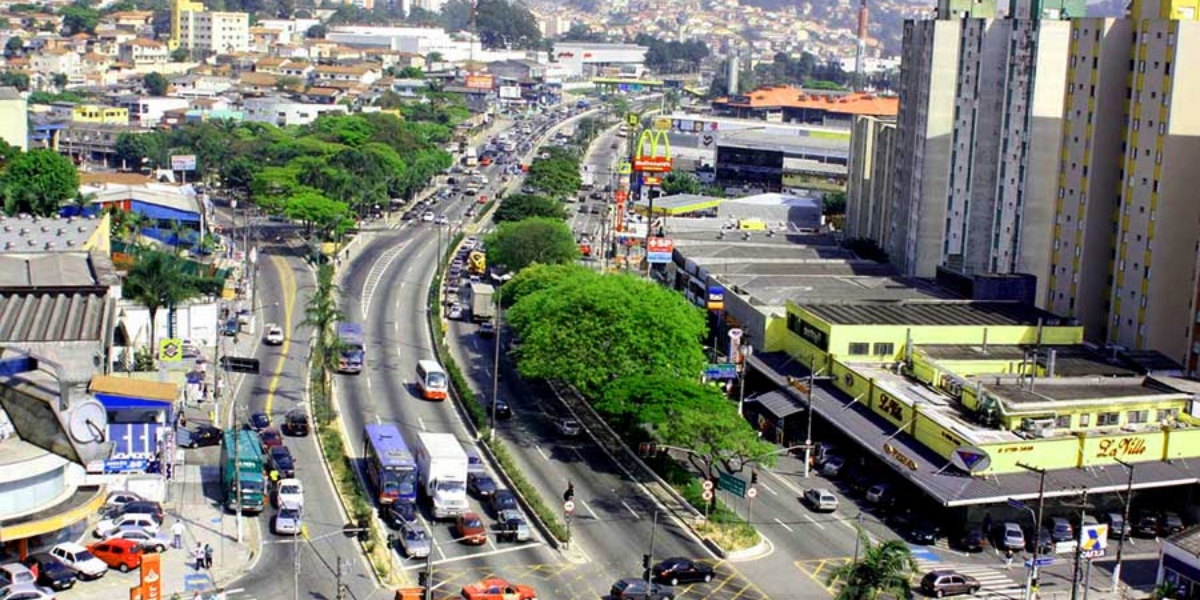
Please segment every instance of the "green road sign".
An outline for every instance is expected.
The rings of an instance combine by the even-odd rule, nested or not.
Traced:
[[[734,475],[725,473],[720,473],[717,486],[719,490],[725,490],[739,497],[746,497],[747,485],[745,480],[739,478]]]

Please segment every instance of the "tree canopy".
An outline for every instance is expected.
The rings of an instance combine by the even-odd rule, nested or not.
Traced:
[[[76,196],[79,185],[79,177],[75,165],[67,158],[50,149],[35,149],[12,157],[4,171],[0,175],[0,188],[4,201],[4,211],[10,215],[26,213],[38,216],[48,216],[57,214],[63,202]]]
[[[580,272],[588,272],[589,268],[577,263],[549,264],[534,264],[516,273],[502,288],[501,304],[507,309],[524,297],[557,284],[562,280]]]
[[[702,186],[700,182],[694,175],[684,172],[671,172],[664,177],[661,188],[664,195],[684,194],[698,194],[702,193]]]
[[[155,72],[144,74],[142,81],[147,93],[152,96],[165,96],[169,88],[169,82],[161,73]]]
[[[608,385],[619,378],[641,375],[659,375],[681,379],[698,377],[706,361],[700,342],[705,335],[706,323],[702,313],[673,291],[643,280],[625,275],[602,275],[589,270],[560,271],[546,269],[542,275],[558,280],[517,300],[507,314],[508,320],[523,342],[517,368],[523,376],[559,379],[571,384],[590,397],[596,397]],[[533,286],[537,278],[531,278],[522,285]]]
[[[912,598],[910,581],[912,576],[919,568],[909,547],[903,540],[887,540],[874,544],[863,529],[858,529],[859,545],[863,550],[862,557],[856,561],[844,564],[833,571],[828,577],[828,581],[840,581],[844,584],[835,597],[835,600],[873,600],[882,594],[893,598]]]
[[[485,239],[488,263],[496,266],[503,271],[515,273],[532,264],[557,264],[573,262],[579,258],[579,252],[574,237],[569,228],[562,219],[536,217],[514,222],[498,223],[496,230]]]
[[[492,219],[496,223],[521,221],[528,218],[541,217],[564,220],[567,216],[565,209],[561,203],[545,196],[525,194],[514,194],[503,198]]]
[[[582,180],[579,157],[574,153],[562,148],[551,148],[546,150],[546,158],[535,159],[530,165],[525,181],[527,185],[552,197],[561,199],[576,194],[582,186]]]
[[[477,4],[475,26],[483,46],[487,48],[518,49],[537,49],[541,47],[542,40],[536,19],[530,10],[522,3],[505,0],[479,0]],[[442,24],[451,31],[470,29],[471,0],[451,0],[444,5],[441,14]]]
[[[155,337],[155,322],[158,310],[162,307],[172,311],[175,306],[190,298],[198,296],[212,286],[212,280],[191,275],[185,269],[183,259],[172,254],[150,250],[137,251],[123,287],[123,296],[138,302],[150,311],[150,347],[156,350]]]
[[[99,22],[100,15],[98,11],[90,7],[87,2],[78,1],[61,9],[59,13],[63,18],[64,34],[69,36],[80,33],[94,34]]]
[[[648,48],[646,55],[646,66],[652,70],[662,73],[675,73],[692,72],[698,70],[702,60],[708,57],[709,53],[708,47],[703,41],[696,39],[683,42],[677,41],[665,41],[648,34],[639,34],[633,39],[634,43]]]

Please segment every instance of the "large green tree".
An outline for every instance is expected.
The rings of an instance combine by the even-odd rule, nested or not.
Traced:
[[[79,185],[79,177],[75,165],[67,158],[50,149],[36,149],[14,156],[0,177],[0,191],[3,195],[5,212],[10,215],[25,213],[40,216],[48,216],[56,214],[64,202],[76,196]]]
[[[142,79],[143,85],[147,93],[151,96],[161,97],[166,95],[169,88],[169,81],[160,73],[156,72],[152,72],[144,75]]]
[[[303,189],[290,198],[284,209],[284,214],[289,218],[305,225],[307,230],[321,235],[328,239],[350,216],[350,209],[345,203],[331,199],[312,189]]]
[[[568,274],[546,271],[558,281],[517,300],[507,314],[508,320],[523,342],[517,369],[525,376],[558,379],[568,382],[590,397],[596,397],[608,384],[621,377],[641,375],[661,375],[682,380],[698,377],[706,361],[700,342],[706,333],[706,323],[702,312],[677,293],[644,280],[625,275],[603,275],[587,270],[574,270]]]
[[[559,149],[552,149],[547,151],[545,158],[535,159],[530,165],[525,183],[531,187],[555,198],[563,198],[576,194],[582,186],[582,178],[580,172],[580,162],[578,157],[572,153]]]
[[[901,540],[888,540],[873,544],[863,529],[858,529],[859,545],[863,550],[861,558],[836,568],[828,577],[828,583],[842,582],[843,586],[835,596],[835,600],[874,600],[882,596],[888,598],[913,598],[910,581],[918,566],[908,546]]]
[[[76,2],[61,9],[60,13],[63,19],[64,34],[69,35],[80,33],[94,34],[100,18],[99,12],[92,8],[85,2]]]
[[[679,172],[672,172],[663,178],[662,187],[662,192],[667,195],[682,194],[700,194],[702,190],[701,182],[692,174]]]
[[[552,286],[577,273],[585,273],[590,270],[586,267],[577,263],[549,264],[534,264],[516,273],[503,287],[504,292],[501,298],[501,305],[507,309],[521,299],[533,293]]]
[[[493,216],[493,221],[497,223],[521,221],[528,218],[541,217],[565,220],[567,215],[565,209],[561,203],[555,200],[544,196],[525,194],[516,194],[504,197]]]
[[[579,252],[575,239],[566,223],[559,219],[538,217],[516,222],[506,222],[497,224],[497,229],[485,239],[488,263],[506,271],[515,273],[532,264],[556,264],[573,262],[579,258]]]
[[[199,296],[205,289],[206,285],[201,279],[191,275],[185,270],[184,260],[172,254],[150,250],[142,250],[135,253],[134,262],[128,273],[123,288],[123,296],[146,306],[149,312],[150,338],[150,347],[157,355],[156,334],[156,319],[158,310],[164,308],[170,312],[179,304],[191,298]]]

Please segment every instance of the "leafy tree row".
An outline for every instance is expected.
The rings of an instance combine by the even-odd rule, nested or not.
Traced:
[[[701,61],[709,56],[709,47],[702,41],[697,39],[683,42],[677,41],[664,41],[648,34],[639,34],[633,40],[636,44],[648,47],[646,58],[646,66],[651,70],[662,73],[677,73],[697,71],[700,67]]]
[[[582,178],[580,172],[580,160],[577,153],[569,149],[558,147],[552,147],[545,150],[546,157],[535,159],[531,164],[525,180],[527,185],[554,198],[561,199],[576,194],[582,186]]]

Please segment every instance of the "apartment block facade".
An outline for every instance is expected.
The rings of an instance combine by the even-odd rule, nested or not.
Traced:
[[[868,115],[860,115],[853,118],[850,155],[848,168],[846,237],[850,239],[861,238],[873,240],[882,247],[886,243],[887,225],[891,217],[889,200],[892,193],[895,168],[896,120],[889,117],[882,118]]]
[[[180,23],[180,46],[194,53],[228,54],[238,52],[248,52],[250,48],[249,15],[243,12],[186,11],[181,14]]]
[[[1200,115],[1188,102],[1200,93],[1200,73],[1188,68],[1188,59],[1200,55],[1200,15],[1195,1],[1165,2],[1133,2],[1130,20],[1083,19],[1072,24],[1066,111],[1072,118],[1064,127],[1064,153],[1059,165],[1051,286],[1047,291],[1047,309],[1080,318],[1089,338],[1129,348],[1157,350],[1181,362],[1194,374],[1200,349],[1200,317],[1197,313],[1200,276],[1200,204],[1194,197],[1200,182]]]

